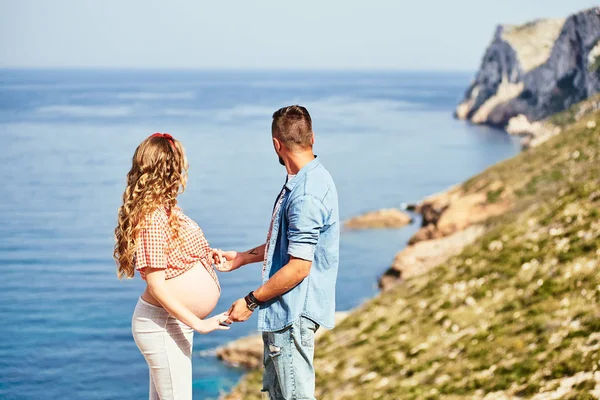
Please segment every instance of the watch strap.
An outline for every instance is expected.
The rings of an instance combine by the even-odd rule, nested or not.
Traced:
[[[245,299],[247,307],[252,311],[253,311],[261,305],[264,304],[261,302],[257,300],[252,291],[244,298]]]

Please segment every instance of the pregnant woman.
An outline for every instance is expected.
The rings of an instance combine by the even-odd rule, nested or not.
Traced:
[[[127,186],[123,195],[123,203],[118,212],[118,225],[115,230],[116,240],[114,256],[117,261],[119,278],[132,278],[136,269],[147,284],[136,306],[132,320],[132,331],[135,342],[148,363],[150,374],[150,399],[192,399],[192,373],[191,356],[194,330],[201,333],[230,329],[224,323],[227,319],[227,313],[204,319],[215,307],[220,294],[220,287],[213,266],[213,261],[220,261],[219,252],[210,248],[199,226],[177,207],[177,197],[186,187],[188,164],[181,143],[168,134],[157,133],[144,140],[135,151],[131,169],[127,176]]]

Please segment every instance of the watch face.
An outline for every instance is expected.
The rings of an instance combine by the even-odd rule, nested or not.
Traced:
[[[258,305],[247,298],[245,299],[248,309],[249,309],[253,311],[257,308]]]

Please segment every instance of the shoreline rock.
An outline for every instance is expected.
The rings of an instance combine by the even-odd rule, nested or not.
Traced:
[[[519,114],[519,115],[510,119],[507,125],[506,130],[509,134],[521,137],[521,145],[524,150],[532,147],[536,147],[561,132],[560,128],[545,122],[537,122],[539,121],[530,122],[524,114]]]
[[[391,266],[380,278],[378,282],[380,289],[387,290],[403,280],[425,273],[434,267],[443,263],[451,257],[458,254],[468,245],[472,243],[483,234],[484,228],[481,224],[490,218],[503,214],[513,206],[513,191],[500,181],[485,181],[467,191],[462,184],[454,186],[443,192],[426,197],[422,202],[416,205],[415,211],[422,215],[422,226],[409,240],[407,247],[398,252]]]
[[[387,290],[396,285],[399,281],[412,278],[419,275],[426,273],[436,266],[441,264],[451,257],[460,254],[466,245],[470,245],[483,234],[484,230],[483,226],[479,225],[474,225],[443,238],[418,242],[405,248],[397,254],[391,266],[383,275],[379,281],[379,286],[383,291]]]
[[[501,181],[495,181],[480,188],[476,188],[472,191],[467,193],[462,187],[452,187],[447,191],[427,198],[417,206],[417,210],[423,217],[421,229],[414,234],[409,241],[409,245],[422,241],[443,238],[465,229],[470,226],[484,221],[491,217],[499,215],[511,208],[513,195],[511,189],[506,187]]]
[[[254,369],[260,367],[262,364],[263,350],[263,342],[260,334],[250,335],[236,340],[216,349],[216,357],[221,360],[227,365],[235,367],[240,367],[246,369]]]
[[[413,221],[412,217],[406,213],[396,208],[390,208],[388,209],[384,209],[373,211],[371,211],[359,216],[353,217],[346,221],[344,225],[346,229],[354,230],[388,228],[388,229],[395,228],[399,228],[409,224]]]

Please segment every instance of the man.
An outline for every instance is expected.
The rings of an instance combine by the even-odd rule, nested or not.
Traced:
[[[333,179],[313,153],[314,136],[311,118],[306,108],[297,105],[282,108],[273,114],[272,129],[272,141],[280,162],[286,168],[288,176],[285,184],[275,203],[266,243],[243,253],[231,252],[223,253],[227,261],[218,269],[231,271],[249,263],[263,262],[263,285],[234,303],[229,311],[229,323],[245,321],[258,309],[258,330],[263,332],[264,360],[263,391],[269,393],[270,399],[315,399],[314,346],[314,336],[319,327],[333,328],[335,308],[335,289],[339,260],[339,221],[337,192]]]

